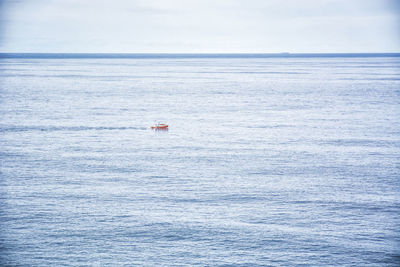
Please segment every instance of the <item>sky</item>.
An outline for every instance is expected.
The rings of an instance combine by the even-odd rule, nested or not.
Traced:
[[[281,52],[308,53],[400,52],[400,0],[0,0],[0,52],[10,52],[121,53],[277,53]]]

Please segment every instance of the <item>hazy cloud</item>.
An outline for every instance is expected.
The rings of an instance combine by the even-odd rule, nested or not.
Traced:
[[[400,51],[400,44],[398,32],[399,6],[396,0],[284,0],[122,0],[4,0],[2,6],[3,41],[0,47],[1,51],[14,52],[202,52],[279,52],[283,51],[298,52],[388,52]]]

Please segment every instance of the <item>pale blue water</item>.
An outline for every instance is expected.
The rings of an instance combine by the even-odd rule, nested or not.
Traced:
[[[9,58],[0,60],[0,147],[0,265],[7,266],[325,266],[399,266],[400,259],[400,57],[242,57],[154,57],[145,58]],[[169,132],[154,132],[148,128],[157,121],[170,124]]]

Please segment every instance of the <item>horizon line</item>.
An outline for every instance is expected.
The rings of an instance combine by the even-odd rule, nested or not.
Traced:
[[[0,58],[57,58],[133,58],[208,58],[257,58],[280,57],[400,57],[400,52],[358,52],[354,53],[348,52],[322,53],[295,53],[287,52],[265,53],[250,53],[246,52],[228,53],[224,52],[220,53],[179,53],[157,52],[139,52],[137,53],[129,52],[65,52],[0,52]]]

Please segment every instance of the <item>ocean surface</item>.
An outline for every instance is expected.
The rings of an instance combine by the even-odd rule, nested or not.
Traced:
[[[0,266],[400,266],[400,55],[312,56],[193,56],[188,55],[118,56],[8,56],[0,58]],[[154,131],[149,128],[157,122],[169,124],[169,131]]]

